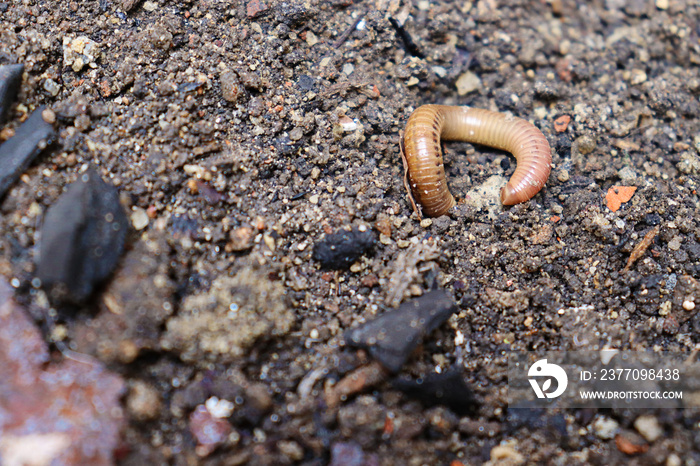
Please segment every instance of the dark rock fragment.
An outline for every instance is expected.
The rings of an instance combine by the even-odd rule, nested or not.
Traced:
[[[53,142],[55,133],[52,125],[44,121],[42,114],[46,107],[39,107],[32,114],[17,130],[14,136],[0,146],[0,198],[4,195],[7,190],[24,171],[40,152]]]
[[[386,312],[377,318],[349,331],[344,337],[346,344],[356,347],[366,348],[374,358],[381,362],[384,367],[393,372],[398,372],[416,347],[421,343],[422,339],[448,319],[457,308],[451,295],[443,290],[433,290],[420,297],[403,303],[398,309]]]
[[[440,374],[431,374],[422,379],[415,380],[404,378],[398,378],[391,382],[393,386],[407,395],[417,399],[427,406],[443,405],[460,415],[465,415],[475,410],[476,402],[473,392],[465,381],[462,372],[458,370],[451,370]]]
[[[128,220],[119,200],[119,194],[116,188],[104,182],[94,169],[89,169],[79,177],[49,209],[45,217],[41,232],[40,252],[37,265],[37,276],[41,281],[44,288],[49,291],[52,299],[62,301],[82,302],[89,297],[96,285],[112,273],[122,252],[128,227]]]
[[[24,64],[16,64],[12,65],[8,65],[0,66],[0,125],[4,122],[8,114],[10,108],[16,97],[20,87],[22,75],[24,68]]]
[[[366,251],[375,245],[375,235],[371,230],[361,227],[347,231],[343,230],[333,234],[328,235],[314,246],[313,253],[313,259],[319,261],[323,268],[332,269],[347,269]]]

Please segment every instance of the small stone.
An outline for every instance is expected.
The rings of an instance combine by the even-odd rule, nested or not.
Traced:
[[[682,461],[680,457],[676,454],[672,453],[667,457],[666,461],[665,466],[682,466]]]
[[[342,72],[347,76],[348,76],[353,73],[354,69],[354,65],[350,63],[347,63],[343,65]]]
[[[656,0],[655,3],[656,7],[661,10],[665,10],[668,9],[669,5],[669,0]]]
[[[422,228],[426,228],[430,227],[433,223],[432,219],[428,218],[426,218],[420,221],[420,225]]]
[[[145,209],[138,207],[134,207],[131,216],[131,220],[133,228],[138,231],[142,230],[148,226],[149,222],[149,218],[147,213]]]
[[[313,247],[313,259],[321,263],[322,268],[341,269],[347,269],[363,254],[374,246],[375,242],[375,236],[372,231],[363,226],[359,226],[349,231],[342,230],[334,234],[327,235]]]
[[[87,64],[93,65],[101,55],[100,47],[98,43],[85,36],[80,36],[73,39],[64,36],[63,41],[64,66],[70,66],[77,74]]]
[[[563,169],[561,170],[560,170],[557,176],[557,179],[561,182],[566,182],[570,179],[570,175],[568,171],[569,170]]]
[[[294,461],[301,461],[304,456],[304,450],[297,442],[293,441],[283,441],[285,440],[277,442],[277,447],[282,454],[286,456],[289,460]]]
[[[604,439],[610,439],[614,438],[619,429],[619,424],[615,420],[605,417],[599,417],[594,421],[593,425],[593,429],[597,437]]]
[[[695,303],[693,298],[693,300],[689,299],[687,299],[683,301],[682,306],[686,311],[691,311],[695,309]]]
[[[312,204],[317,205],[319,201],[319,195],[315,194],[314,194],[309,197],[309,202]]]
[[[630,167],[626,166],[619,170],[618,175],[619,177],[625,184],[630,183],[636,180],[637,179],[637,175],[634,170]]]
[[[57,96],[60,91],[61,87],[58,83],[52,79],[49,78],[44,81],[43,88],[53,97]]]
[[[232,430],[231,424],[226,420],[214,417],[207,409],[205,405],[198,405],[189,417],[189,430],[198,443],[196,453],[201,457],[206,457],[225,441]]]
[[[73,182],[47,211],[41,230],[41,241],[37,263],[36,274],[53,299],[81,302],[91,295],[96,285],[108,277],[116,267],[124,247],[128,226],[126,215],[119,201],[119,192],[115,187],[103,181],[95,169],[91,168]]]
[[[495,464],[499,464],[520,465],[525,463],[525,457],[514,449],[512,445],[497,445],[490,450],[490,460]]]
[[[227,245],[227,250],[238,252],[250,249],[254,245],[255,232],[253,228],[246,225],[232,230],[229,235],[230,241]]]
[[[674,250],[672,251],[677,251],[680,249],[683,238],[680,236],[674,236],[670,242],[668,244],[669,249]]]
[[[307,30],[305,39],[308,46],[311,47],[319,42],[318,38],[317,37],[313,32]]]
[[[635,429],[650,443],[655,441],[663,435],[663,429],[660,425],[656,417],[652,415],[642,415],[635,420],[634,425]]]
[[[575,142],[576,147],[577,145],[579,151],[581,155],[587,155],[591,153],[596,147],[596,141],[591,136],[586,135],[579,137]]]
[[[457,308],[451,295],[443,290],[431,290],[421,297],[404,302],[398,309],[388,311],[376,318],[349,330],[343,338],[349,346],[364,348],[387,369],[392,372],[398,372],[414,350],[421,342],[423,338],[445,322],[454,312]]]
[[[155,11],[158,7],[157,3],[156,3],[152,1],[145,1],[143,5],[143,9],[146,11],[151,12]]]
[[[260,15],[269,9],[269,7],[264,1],[260,0],[248,0],[246,7],[246,14],[249,18],[253,18]]]
[[[42,118],[45,122],[52,125],[56,122],[56,114],[50,109],[46,108],[41,112]]]
[[[233,103],[237,102],[245,92],[244,88],[240,82],[236,73],[229,71],[221,74],[219,79],[223,98],[227,101]]]
[[[205,403],[206,408],[214,417],[223,419],[231,416],[233,412],[234,408],[234,404],[228,400],[224,399],[220,399],[214,396],[208,399]]]
[[[637,85],[643,83],[647,80],[647,75],[643,70],[637,69],[633,69],[631,72],[630,83],[633,85]]]
[[[151,420],[157,418],[161,413],[161,401],[159,393],[153,386],[141,381],[136,381],[132,386],[126,401],[127,407],[132,416],[141,421]]]
[[[456,81],[456,85],[458,92],[459,96],[464,96],[481,88],[482,84],[480,79],[477,75],[472,72],[468,71],[460,76]]]

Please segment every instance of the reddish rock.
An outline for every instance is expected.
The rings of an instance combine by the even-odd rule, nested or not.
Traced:
[[[124,422],[119,400],[124,388],[123,379],[107,370],[96,361],[86,356],[76,355],[75,359],[66,359],[60,363],[51,363],[47,347],[38,330],[21,307],[14,302],[11,287],[0,278],[0,420],[0,464],[103,465],[113,464],[113,453],[117,447]]]

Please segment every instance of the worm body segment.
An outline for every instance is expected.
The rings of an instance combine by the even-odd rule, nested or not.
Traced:
[[[544,186],[551,169],[551,154],[548,142],[542,132],[526,120],[493,111],[459,106],[424,105],[414,111],[407,122],[404,138],[404,148],[411,188],[426,215],[434,217],[445,214],[456,203],[447,186],[440,140],[458,140],[484,145],[511,152],[517,160],[516,170],[501,192],[501,202],[508,206],[529,200]]]

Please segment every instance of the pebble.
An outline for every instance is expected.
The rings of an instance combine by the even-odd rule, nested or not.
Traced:
[[[660,425],[656,417],[652,415],[643,415],[634,420],[634,428],[649,442],[653,442],[663,435],[663,429]]]
[[[151,385],[141,381],[136,381],[132,386],[126,401],[127,407],[130,413],[137,419],[143,421],[155,419],[161,414],[161,399],[158,391]]]
[[[143,5],[143,9],[146,11],[151,12],[155,11],[158,7],[157,3],[152,1],[145,1]]]
[[[221,74],[219,80],[221,88],[222,96],[227,102],[236,103],[241,98],[245,91],[243,86],[240,82],[236,73],[229,71]]]
[[[103,181],[95,169],[91,168],[79,176],[78,180],[68,186],[67,190],[47,210],[41,230],[41,242],[37,259],[36,275],[42,281],[42,286],[50,292],[52,298],[82,302],[92,294],[95,286],[109,276],[115,268],[123,250],[128,226],[126,215],[119,201],[119,192],[115,187]]]
[[[457,80],[456,84],[458,95],[463,96],[475,91],[481,88],[482,84],[480,79],[477,75],[472,72],[468,71],[460,76]]]
[[[680,249],[683,238],[680,236],[674,236],[670,242],[668,244],[669,249],[674,250],[672,251],[677,251]]]
[[[692,299],[687,299],[682,303],[682,307],[687,311],[691,311],[695,309],[695,305],[694,298],[691,300]]]
[[[647,81],[647,75],[643,70],[639,69],[633,69],[631,72],[630,82],[632,85],[636,85],[641,84]]]
[[[345,230],[341,230],[334,234],[327,235],[313,247],[313,259],[321,263],[321,267],[329,269],[347,269],[363,254],[373,248],[375,244],[375,234],[364,226],[356,227],[349,231]]]
[[[656,7],[661,10],[665,10],[668,9],[669,5],[669,0],[656,0],[655,3]]]
[[[557,179],[561,182],[567,182],[570,178],[569,170],[563,169],[561,170],[560,170],[557,176]]]
[[[149,222],[149,218],[147,213],[145,209],[138,207],[134,207],[131,216],[131,222],[134,229],[138,231],[142,230],[148,226]]]
[[[41,112],[42,118],[46,123],[50,124],[54,124],[56,121],[56,114],[50,109],[46,108]]]
[[[626,166],[617,172],[620,179],[624,182],[631,182],[637,179],[637,175],[634,170],[630,167]]]
[[[619,430],[619,424],[615,420],[605,417],[599,417],[594,421],[593,425],[593,429],[597,437],[603,439],[613,439]]]
[[[524,456],[518,452],[510,445],[497,445],[491,449],[490,454],[490,458],[492,462],[499,464],[506,464],[517,465],[524,464],[525,460]]]
[[[99,44],[86,36],[80,36],[76,38],[64,37],[63,42],[64,66],[70,66],[76,73],[82,70],[85,65],[90,65],[90,67],[96,67],[95,63],[101,54]]]
[[[57,82],[52,79],[49,78],[44,81],[43,87],[50,95],[54,97],[57,96],[60,91],[61,87],[60,86]]]
[[[302,447],[297,442],[289,440],[282,440],[277,443],[277,447],[282,454],[286,456],[289,460],[294,461],[301,461],[304,456],[304,451]]]
[[[578,138],[575,143],[576,144],[581,155],[585,155],[589,154],[595,150],[597,144],[595,140],[591,136],[585,135]]]
[[[430,227],[433,223],[432,219],[428,218],[426,218],[420,221],[420,225],[422,228],[426,228]]]
[[[668,466],[682,466],[682,461],[680,457],[674,453],[672,453],[667,457],[665,465]]]
[[[398,372],[407,360],[412,352],[422,341],[424,336],[432,332],[450,317],[457,308],[451,295],[443,290],[431,290],[421,297],[404,302],[398,309],[387,311],[376,318],[349,330],[344,337],[345,342],[350,346],[367,349],[372,356],[391,372]]]

